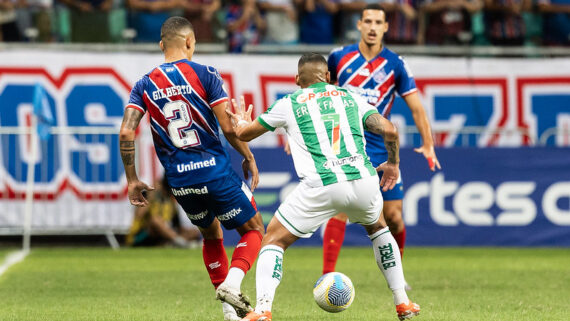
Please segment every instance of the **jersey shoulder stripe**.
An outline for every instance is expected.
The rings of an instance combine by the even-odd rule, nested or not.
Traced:
[[[196,72],[193,67],[191,67],[188,63],[184,62],[180,62],[175,65],[185,79],[191,86],[202,100],[207,101],[207,96],[206,91]],[[193,64],[199,66],[203,65]]]

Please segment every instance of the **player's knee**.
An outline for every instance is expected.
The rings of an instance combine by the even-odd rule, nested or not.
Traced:
[[[402,207],[401,202],[397,201],[386,201],[383,208],[383,215],[388,225],[394,224],[399,222],[402,221]]]
[[[204,239],[222,239],[223,237],[223,232],[220,226],[220,225],[219,221],[215,220],[214,220],[212,224],[209,226],[205,228],[201,227],[199,227],[199,229]]]
[[[267,232],[264,237],[262,243],[262,247],[268,245],[273,245],[278,246],[285,250],[299,238],[290,232],[274,217],[271,221],[267,229]]]
[[[263,237],[262,247],[268,245],[274,245],[279,247],[285,250],[299,238],[292,236],[294,235],[286,235],[270,233],[268,233]]]
[[[250,229],[249,231],[255,231],[260,233],[261,237],[264,237],[265,233],[265,229],[262,223],[261,225],[257,225]]]
[[[404,223],[403,221],[401,212],[392,212],[390,213],[385,213],[385,216],[386,222],[390,230],[394,233],[399,233],[404,227]]]
[[[383,217],[381,215],[378,220],[374,224],[368,225],[363,225],[368,235],[371,235],[384,228],[387,226],[385,221]]]
[[[241,226],[237,228],[237,230],[240,235],[244,235],[246,233],[250,231],[258,231],[263,237],[265,233],[265,229],[261,215],[257,212],[254,216]]]
[[[223,234],[220,229],[220,231],[201,230],[201,233],[204,239],[210,240],[213,239],[221,239],[223,238]]]

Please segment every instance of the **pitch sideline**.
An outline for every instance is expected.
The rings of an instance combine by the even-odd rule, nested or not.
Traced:
[[[6,258],[0,267],[0,276],[10,268],[11,266],[16,264],[22,261],[26,258],[30,251],[22,250],[20,251],[19,251],[8,254]]]

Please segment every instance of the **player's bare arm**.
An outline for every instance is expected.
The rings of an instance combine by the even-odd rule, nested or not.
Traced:
[[[377,113],[374,113],[366,118],[365,123],[367,130],[373,133],[381,135],[384,139],[386,149],[388,153],[388,160],[380,165],[375,169],[378,171],[383,171],[383,174],[380,183],[384,191],[391,190],[396,185],[399,174],[399,136],[396,127],[388,120]]]
[[[136,150],[135,145],[135,132],[144,114],[134,108],[126,108],[120,131],[120,151],[128,184],[128,196],[132,205],[139,206],[147,206],[148,202],[142,193],[145,190],[153,190],[154,188],[149,186],[143,182],[139,181],[136,170],[135,161],[135,154]]]
[[[406,103],[410,109],[417,128],[422,138],[423,145],[413,150],[423,155],[428,162],[430,170],[435,171],[435,168],[441,169],[441,167],[434,150],[434,144],[431,129],[425,110],[420,100],[417,91],[403,97]]]
[[[251,173],[251,190],[254,191],[259,182],[259,174],[255,159],[247,143],[239,139],[229,116],[226,112],[228,108],[228,103],[227,102],[216,105],[212,109],[217,118],[223,133],[230,145],[240,153],[244,158],[242,165],[243,174],[245,179],[249,179],[249,173]]]

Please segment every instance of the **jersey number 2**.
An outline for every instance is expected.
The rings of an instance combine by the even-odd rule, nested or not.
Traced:
[[[320,117],[326,125],[327,121],[330,125],[332,133],[329,134],[330,139],[333,152],[337,156],[340,152],[340,115],[335,113],[333,114],[325,114]]]
[[[179,100],[166,103],[164,106],[163,111],[166,119],[169,121],[168,128],[169,135],[174,145],[179,148],[192,147],[200,144],[200,140],[197,131],[193,129],[189,130],[189,129],[192,124],[192,119],[189,106],[184,101]]]

